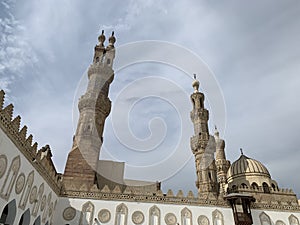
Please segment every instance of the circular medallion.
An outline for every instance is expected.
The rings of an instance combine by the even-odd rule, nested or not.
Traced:
[[[76,215],[76,211],[75,208],[71,207],[67,207],[63,212],[63,217],[66,221],[70,221],[70,220],[74,219],[75,215]]]
[[[5,155],[0,155],[0,178],[2,178],[6,171],[7,167],[7,159]]]
[[[30,204],[33,204],[37,197],[37,188],[38,187],[34,186],[31,191],[31,192],[29,200]]]
[[[175,215],[176,214],[171,213],[167,213],[165,217],[165,223],[168,225],[175,225],[177,223],[177,219]]]
[[[132,215],[132,221],[133,223],[138,225],[143,223],[144,221],[144,214],[140,211],[135,211]]]
[[[101,210],[100,210],[98,214],[98,218],[101,223],[105,223],[109,222],[111,218],[111,214],[109,210],[107,209],[103,209]]]
[[[201,214],[198,218],[198,225],[209,225],[209,220],[206,216],[202,215]]]
[[[43,211],[46,205],[46,195],[43,195],[41,202],[41,206],[40,210]]]
[[[25,177],[24,173],[21,173],[18,177],[16,181],[15,188],[15,190],[16,194],[20,194],[24,187],[25,183]]]

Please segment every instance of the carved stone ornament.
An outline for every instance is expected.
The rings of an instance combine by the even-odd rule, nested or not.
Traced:
[[[67,207],[63,212],[63,218],[67,221],[72,221],[70,220],[74,219],[75,215],[76,215],[76,211],[75,208],[71,207]]]
[[[143,223],[144,221],[144,214],[140,211],[135,211],[132,215],[132,221],[133,223],[138,225]]]
[[[202,215],[201,214],[198,218],[198,225],[209,225],[209,220],[206,216]]]
[[[30,198],[29,199],[29,203],[32,204],[33,204],[37,197],[37,188],[38,187],[34,186],[31,191]]]
[[[24,187],[25,183],[25,177],[24,173],[21,173],[18,177],[16,181],[15,188],[15,190],[16,194],[20,194],[22,191]]]
[[[165,223],[168,225],[175,225],[177,223],[177,219],[175,215],[176,214],[171,213],[167,213],[165,216]]]
[[[111,218],[111,214],[109,210],[107,209],[103,209],[101,210],[100,210],[98,214],[98,218],[101,223],[105,223],[109,222]]]
[[[40,210],[43,211],[46,205],[46,195],[45,195],[42,197]]]
[[[0,177],[1,179],[4,175],[6,171],[7,167],[7,159],[5,155],[0,155]]]
[[[49,206],[48,215],[50,218],[52,216],[54,207],[53,202],[51,202]]]

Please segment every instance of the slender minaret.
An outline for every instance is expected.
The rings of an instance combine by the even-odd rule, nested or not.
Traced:
[[[199,91],[199,82],[196,78],[196,75],[194,75],[195,80],[193,81],[192,85],[194,89],[194,93],[191,95],[191,99],[193,106],[190,116],[192,121],[194,125],[194,136],[192,136],[190,141],[192,151],[195,157],[196,170],[197,178],[196,185],[198,189],[199,196],[203,196],[204,197],[212,193],[216,195],[218,190],[216,171],[216,168],[214,158],[215,145],[214,144],[214,138],[209,135],[208,126],[209,113],[207,109],[204,108],[204,94]]]
[[[214,135],[216,146],[216,161],[217,173],[217,177],[219,185],[219,193],[220,195],[224,195],[226,192],[225,186],[226,184],[226,178],[227,172],[230,166],[230,161],[226,160],[226,157],[224,149],[225,149],[225,141],[219,137],[219,132],[217,129],[217,127],[215,127],[215,131]]]
[[[109,86],[114,77],[114,72],[112,68],[115,52],[114,44],[116,40],[113,32],[109,40],[109,44],[105,49],[104,44],[105,38],[103,30],[102,34],[98,37],[99,43],[95,46],[93,62],[88,69],[88,85],[85,94],[80,97],[78,105],[79,111],[80,113],[76,132],[73,141],[73,145],[68,157],[63,177],[64,179],[65,187],[72,184],[84,184],[88,187],[91,187],[95,182],[95,178],[100,151],[103,140],[103,130],[105,121],[111,110],[111,100],[108,98]]]

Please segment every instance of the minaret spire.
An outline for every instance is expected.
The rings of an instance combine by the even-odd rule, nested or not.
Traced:
[[[198,189],[199,196],[205,198],[211,193],[217,194],[217,183],[216,168],[214,158],[214,154],[213,137],[209,135],[208,126],[209,113],[207,109],[204,108],[204,94],[199,91],[200,82],[197,79],[194,73],[194,80],[192,84],[194,91],[191,95],[191,99],[193,106],[191,113],[191,119],[194,125],[194,134],[191,138],[190,142],[192,151],[195,157],[196,170],[197,178],[196,185]]]
[[[111,102],[108,97],[109,87],[114,77],[114,72],[112,68],[113,61],[115,54],[114,44],[117,39],[112,35],[109,39],[109,45],[105,48],[104,44],[105,40],[104,30],[98,38],[99,43],[95,47],[93,61],[88,70],[88,85],[85,94],[80,97],[78,105],[79,111],[80,113],[72,149],[69,154],[64,174],[64,180],[66,189],[70,183],[76,183],[79,185],[83,183],[90,187],[95,183],[96,172],[101,148],[103,140],[103,130],[105,121],[111,110]]]
[[[224,195],[226,192],[226,187],[225,189],[226,184],[227,172],[230,166],[230,163],[227,159],[226,161],[225,148],[225,141],[219,137],[219,132],[216,126],[215,127],[215,131],[214,135],[216,146],[216,161],[215,161],[217,169],[217,175],[219,186],[219,194]]]

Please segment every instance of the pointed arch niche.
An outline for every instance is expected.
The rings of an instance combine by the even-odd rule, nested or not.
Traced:
[[[84,204],[83,204],[80,217],[79,224],[80,225],[92,225],[93,221],[94,211],[94,204],[93,206],[92,202],[89,201]]]
[[[289,224],[292,225],[299,225],[299,221],[297,217],[292,214],[291,214],[288,219],[289,220]]]
[[[155,205],[153,206],[149,209],[149,225],[160,225],[161,223],[161,216],[160,209],[156,206]]]
[[[224,225],[224,219],[223,214],[218,210],[216,210],[212,212],[213,225]]]
[[[20,168],[20,164],[21,164],[20,160],[20,156],[16,156],[12,161],[9,169],[6,176],[5,180],[1,189],[1,191],[0,195],[3,199],[8,200],[14,184],[19,170]]]
[[[277,220],[275,224],[276,225],[286,225],[283,221],[279,220]]]
[[[262,212],[259,216],[261,225],[272,225],[270,217],[264,212]]]
[[[116,208],[115,221],[115,225],[127,225],[128,211],[128,210],[127,206],[123,203],[119,205]]]
[[[192,225],[192,214],[190,210],[186,207],[185,208],[181,210],[181,221],[182,225]]]

